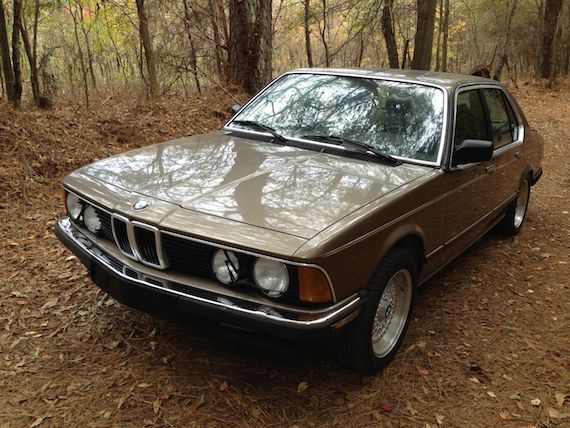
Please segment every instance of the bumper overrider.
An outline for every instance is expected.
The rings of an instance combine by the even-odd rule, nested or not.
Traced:
[[[356,294],[330,307],[319,310],[304,311],[297,309],[286,310],[232,297],[227,297],[202,289],[160,278],[160,272],[151,277],[146,275],[104,251],[80,230],[73,225],[69,219],[65,218],[56,223],[55,232],[60,241],[73,252],[90,271],[93,282],[116,300],[128,306],[163,318],[187,321],[191,319],[205,320],[207,326],[215,328],[231,329],[255,336],[267,336],[299,342],[321,343],[334,341],[346,325],[356,317],[364,300],[363,296]]]

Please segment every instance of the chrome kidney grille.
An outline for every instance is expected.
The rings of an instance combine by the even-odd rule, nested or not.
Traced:
[[[167,259],[163,251],[161,234],[158,228],[141,222],[133,221],[117,214],[112,214],[112,219],[111,223],[114,240],[121,252],[130,258],[152,267],[160,269],[166,269],[168,265]]]

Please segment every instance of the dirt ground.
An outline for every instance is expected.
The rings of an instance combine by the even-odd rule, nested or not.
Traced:
[[[31,108],[16,112],[0,103],[0,426],[247,426],[506,427],[570,427],[570,100],[570,81],[551,91],[539,83],[522,84],[514,91],[533,126],[541,130],[547,142],[543,178],[533,190],[525,230],[517,238],[485,237],[419,291],[415,316],[402,349],[395,362],[376,377],[361,377],[329,360],[277,358],[247,347],[238,347],[208,335],[196,327],[162,321],[128,309],[111,300],[91,283],[85,268],[53,236],[54,221],[63,215],[59,183],[65,174],[90,161],[145,144],[218,128],[235,102],[220,91],[187,102],[167,100],[151,104],[110,100],[88,112],[72,105],[42,112]]]

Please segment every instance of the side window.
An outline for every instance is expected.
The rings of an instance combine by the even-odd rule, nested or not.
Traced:
[[[513,141],[519,136],[514,134],[518,132],[517,121],[510,105],[508,104],[502,91],[495,89],[484,89],[483,94],[489,110],[493,140],[495,149],[502,147]]]
[[[512,140],[515,141],[519,139],[520,128],[520,124],[518,119],[515,113],[512,105],[505,96],[503,93],[503,98],[509,115],[509,119],[511,124],[512,134]]]
[[[485,115],[479,94],[477,90],[468,90],[459,93],[457,99],[457,105],[455,125],[454,144],[457,145],[467,139],[489,140],[488,131],[485,119]]]

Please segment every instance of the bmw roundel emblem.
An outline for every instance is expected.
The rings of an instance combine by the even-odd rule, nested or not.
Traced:
[[[136,211],[140,211],[144,210],[150,206],[151,204],[149,201],[145,200],[139,200],[132,205],[132,209]]]

